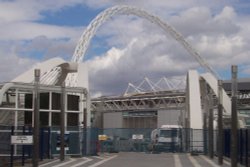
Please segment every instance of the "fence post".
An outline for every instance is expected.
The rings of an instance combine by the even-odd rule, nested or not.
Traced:
[[[231,167],[237,167],[238,159],[238,123],[237,105],[237,71],[237,67],[238,66],[234,65],[231,67],[232,77],[232,87],[231,91],[232,97],[231,96],[232,101],[231,118]]]
[[[34,112],[33,110],[34,120],[33,137],[33,153],[32,151],[33,157],[32,159],[33,167],[38,167],[39,155],[39,122],[40,118],[39,116],[40,100],[39,89],[40,75],[40,71],[39,69],[35,69],[34,74],[35,78],[34,87]]]
[[[43,161],[43,160],[44,156],[43,158],[44,154],[44,128],[41,128],[40,131],[40,160]]]
[[[203,141],[204,145],[204,153],[206,156],[208,152],[207,149],[208,151],[207,146],[207,128],[208,130],[207,125],[207,112],[205,111],[203,115],[203,137],[204,143]]]
[[[52,158],[51,147],[51,127],[48,127],[48,138],[47,143],[48,149],[47,147],[48,153],[48,158],[51,159]]]
[[[60,160],[63,161],[64,161],[65,157],[65,143],[64,139],[65,133],[65,102],[66,104],[65,97],[66,93],[65,92],[65,82],[63,82],[61,86],[61,106],[60,121]]]
[[[25,150],[26,146],[24,145],[22,145],[22,166],[26,165],[25,164]],[[23,126],[23,133],[22,131],[23,135],[27,134],[25,132],[25,126]]]
[[[14,161],[13,157],[14,151],[14,147],[12,143],[11,146],[11,151],[10,162],[10,166],[13,167],[13,159]],[[11,129],[11,136],[14,135],[14,126],[12,126]]]
[[[84,122],[83,120],[84,124],[83,123],[84,128],[83,126],[84,129],[84,141],[83,146],[84,148],[83,155],[87,155],[87,110],[85,107],[83,113],[84,119],[83,117]]]
[[[212,160],[214,157],[214,135],[213,120],[214,116],[213,109],[213,98],[211,89],[209,89],[209,156]]]
[[[223,164],[223,150],[224,143],[223,124],[223,119],[222,121],[223,115],[223,108],[222,103],[223,99],[221,98],[223,98],[222,93],[222,80],[219,80],[218,83],[218,100],[219,98],[218,103],[219,101],[218,106],[218,140],[217,144],[218,158],[218,164],[221,165]]]
[[[249,167],[248,160],[249,156],[248,158],[249,154],[249,149],[250,151],[249,144],[249,138],[248,137],[249,133],[249,129],[244,130],[246,131],[246,149],[245,147],[246,151],[245,149],[246,156],[245,154],[246,157],[245,162],[246,160],[245,164],[246,162],[246,167]]]

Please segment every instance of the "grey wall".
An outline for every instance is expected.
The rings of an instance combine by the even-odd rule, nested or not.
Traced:
[[[179,122],[180,110],[158,110],[158,120],[157,127],[159,128],[163,125],[179,125]]]
[[[104,113],[103,116],[103,128],[124,128],[122,127],[123,123],[122,120],[123,116],[122,118],[122,113],[120,112],[117,112],[113,113]]]

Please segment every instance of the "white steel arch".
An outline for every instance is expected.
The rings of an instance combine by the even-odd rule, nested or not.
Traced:
[[[162,20],[158,17],[145,11],[145,10],[134,7],[128,6],[122,5],[124,6],[115,6],[107,9],[102,12],[94,19],[91,22],[85,30],[81,36],[79,41],[75,49],[74,54],[71,61],[74,62],[80,63],[83,59],[87,50],[91,40],[94,35],[99,27],[110,18],[115,15],[122,14],[132,14],[146,19],[157,25],[165,31],[163,32],[165,32],[170,35],[184,47],[195,59],[205,70],[211,73],[215,76],[218,77],[217,73],[211,67],[190,44],[186,41],[184,37],[171,26]],[[66,84],[69,86],[76,86],[77,78],[76,79],[77,74],[70,74],[67,78]],[[56,77],[58,77],[58,74],[60,71],[59,67],[49,73],[49,76],[47,73],[47,76],[43,77],[43,83],[47,83],[47,80],[51,80],[51,76]]]
[[[71,61],[80,63],[83,59],[91,40],[94,35],[99,27],[110,18],[115,15],[120,14],[132,14],[146,19],[157,25],[161,28],[167,33],[169,34],[185,48],[195,59],[206,71],[211,73],[215,76],[218,77],[217,73],[211,67],[190,44],[186,41],[184,37],[171,26],[162,20],[158,17],[145,11],[145,10],[134,7],[128,6],[115,6],[105,10],[102,12],[93,20],[91,22],[85,30],[81,36],[81,37],[75,49],[75,51]],[[76,80],[76,76],[72,75],[68,77],[67,81],[68,85],[75,85]]]

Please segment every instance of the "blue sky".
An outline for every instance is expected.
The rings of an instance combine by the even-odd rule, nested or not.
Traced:
[[[104,9],[92,9],[85,5],[75,5],[77,6],[63,8],[62,10],[54,12],[42,12],[43,17],[44,15],[43,19],[37,21],[37,22],[47,24],[63,26],[80,26],[87,25]]]
[[[250,2],[242,0],[223,0],[219,1],[215,0],[210,1],[200,0],[159,0],[155,1],[149,0],[136,0],[138,1],[126,0],[122,1],[112,0],[19,0],[8,1],[4,0],[0,0],[0,82],[8,81],[40,62],[53,57],[61,57],[66,60],[70,60],[74,52],[75,47],[81,35],[90,22],[101,12],[106,9],[115,5],[128,5],[143,9],[157,16],[172,26],[185,37],[185,38],[201,55],[223,78],[228,79],[231,77],[230,70],[232,64],[239,65],[239,77],[249,77],[250,71],[249,50],[250,34]],[[199,64],[193,59],[181,45],[155,25],[144,19],[130,15],[114,16],[102,25],[97,31],[91,42],[84,60],[89,65],[90,87],[92,92],[95,96],[105,94],[120,94],[124,92],[128,82],[132,82],[140,80],[147,76],[156,80],[161,77],[184,76],[188,69],[200,69]]]

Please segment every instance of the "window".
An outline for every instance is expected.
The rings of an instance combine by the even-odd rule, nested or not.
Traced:
[[[79,120],[78,116],[79,117],[78,115],[80,114],[76,113],[68,113],[67,116],[67,126],[78,126]]]
[[[52,126],[60,126],[60,113],[52,113]]]

